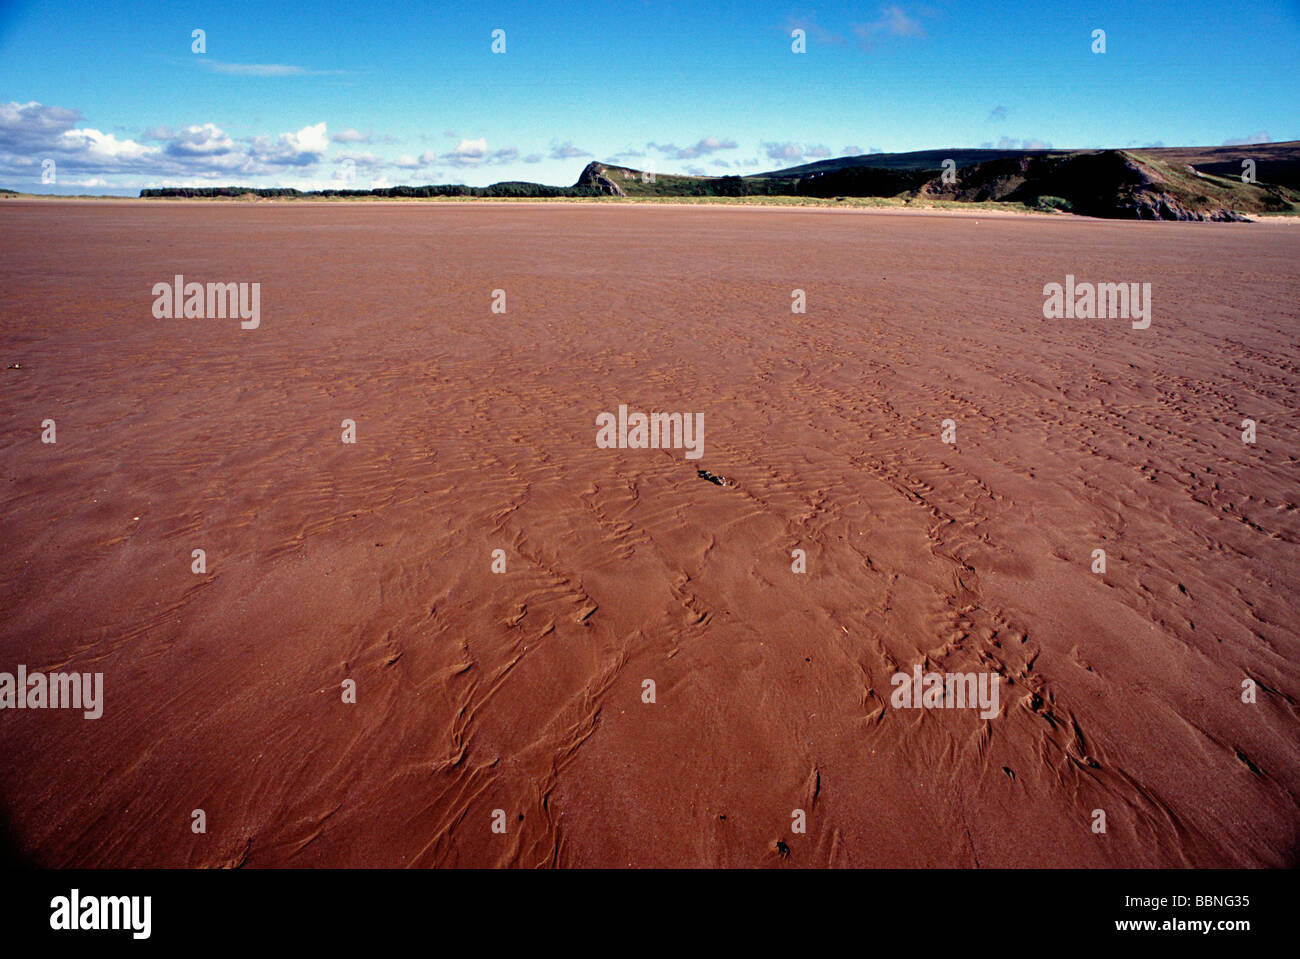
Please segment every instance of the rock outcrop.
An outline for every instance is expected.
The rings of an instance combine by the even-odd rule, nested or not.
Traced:
[[[626,196],[622,188],[608,176],[608,169],[600,163],[593,161],[586,166],[579,177],[575,187],[591,187],[606,195],[619,196]]]

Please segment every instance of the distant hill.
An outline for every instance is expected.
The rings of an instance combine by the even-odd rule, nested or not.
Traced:
[[[952,159],[958,168],[997,159],[1050,154],[1052,150],[1007,150],[949,148],[945,149],[894,153],[865,154],[824,160],[754,175],[763,178],[794,178],[815,174],[834,172],[849,168],[870,168],[892,170],[939,170],[946,159]]]
[[[1166,163],[1192,165],[1197,172],[1239,179],[1242,172],[1242,160],[1255,160],[1257,181],[1300,190],[1300,140],[1288,142],[1225,147],[1213,147],[1141,148],[1129,152],[1153,157]]]
[[[1131,148],[1123,151],[1148,156],[1170,163],[1190,164],[1200,172],[1240,177],[1244,159],[1253,159],[1257,166],[1257,178],[1273,184],[1300,188],[1300,140],[1281,143],[1211,147],[1153,147]],[[1099,150],[1009,150],[949,148],[901,153],[864,154],[830,159],[752,175],[765,178],[790,178],[857,167],[899,170],[940,169],[945,159],[952,159],[959,169],[998,159],[1106,152]]]
[[[927,199],[1014,202],[1105,218],[1232,221],[1245,219],[1244,214],[1300,211],[1300,193],[1283,186],[1244,183],[1239,179],[1198,172],[1191,164],[1169,162],[1152,154],[1123,151],[1102,151],[990,160],[959,171],[954,184],[935,177],[915,191],[914,196]]]
[[[892,197],[908,200],[1021,203],[1027,207],[1111,218],[1231,221],[1262,213],[1300,213],[1300,141],[1285,143],[1230,147],[1174,148],[1155,147],[1138,150],[1024,150],[948,149],[842,157],[743,176],[710,177],[651,174],[628,167],[592,162],[584,169],[574,187],[611,196],[749,196]],[[1243,160],[1254,160],[1256,183],[1242,183]],[[944,183],[944,163],[950,160],[954,165],[955,181]]]

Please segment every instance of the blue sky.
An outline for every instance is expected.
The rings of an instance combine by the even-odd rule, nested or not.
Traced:
[[[591,158],[664,172],[747,173],[850,153],[990,145],[1080,147],[1204,145],[1300,139],[1296,70],[1300,48],[1300,3],[1259,0],[1230,6],[1203,0],[1058,2],[752,2],[382,3],[4,2],[0,0],[0,185],[31,192],[131,192],[152,185],[355,186],[521,179],[568,185]],[[807,53],[793,54],[791,31],[805,30]],[[54,160],[55,184],[41,184],[42,160]],[[491,52],[493,29],[505,30],[505,54]],[[194,29],[205,30],[206,53],[192,53]],[[1106,30],[1106,52],[1092,53],[1095,29]]]

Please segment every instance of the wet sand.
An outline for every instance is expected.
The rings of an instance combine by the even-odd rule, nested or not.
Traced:
[[[103,672],[103,718],[66,710],[0,710],[0,825],[25,861],[54,866],[1292,866],[1300,859],[1300,549],[1296,498],[1300,445],[1300,233],[1286,224],[1194,224],[686,207],[8,203],[0,204],[0,367],[0,465],[0,670]],[[178,274],[199,282],[260,282],[261,327],[243,331],[237,319],[154,319],[152,287]],[[619,408],[703,413],[705,451],[597,448],[595,416]],[[1116,319],[1044,320],[1044,283],[1151,282],[1151,328]],[[997,674],[1000,710],[892,708],[891,675],[923,670]],[[807,314],[791,314],[793,289],[806,292]],[[1257,443],[1242,442],[1242,419],[1257,421]],[[356,421],[356,444],[341,443],[342,420]],[[45,419],[57,421],[57,443],[40,442]],[[192,573],[192,550],[206,550],[206,573]]]

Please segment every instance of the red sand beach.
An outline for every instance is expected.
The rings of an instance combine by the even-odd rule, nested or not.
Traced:
[[[0,671],[103,673],[103,716],[64,709],[0,710],[0,827],[21,859],[47,866],[1293,866],[1300,857],[1298,402],[1300,383],[1300,232],[1289,226],[643,206],[86,203],[0,202],[0,367],[0,485]],[[179,274],[192,281],[260,283],[260,325],[243,330],[237,318],[155,318],[153,286]],[[1043,286],[1079,281],[1151,283],[1151,327],[1119,319],[1044,319]],[[703,414],[703,450],[599,448],[595,417],[619,409]],[[891,676],[917,668],[998,676],[998,711],[893,707]],[[793,289],[806,292],[807,313],[791,313]]]

